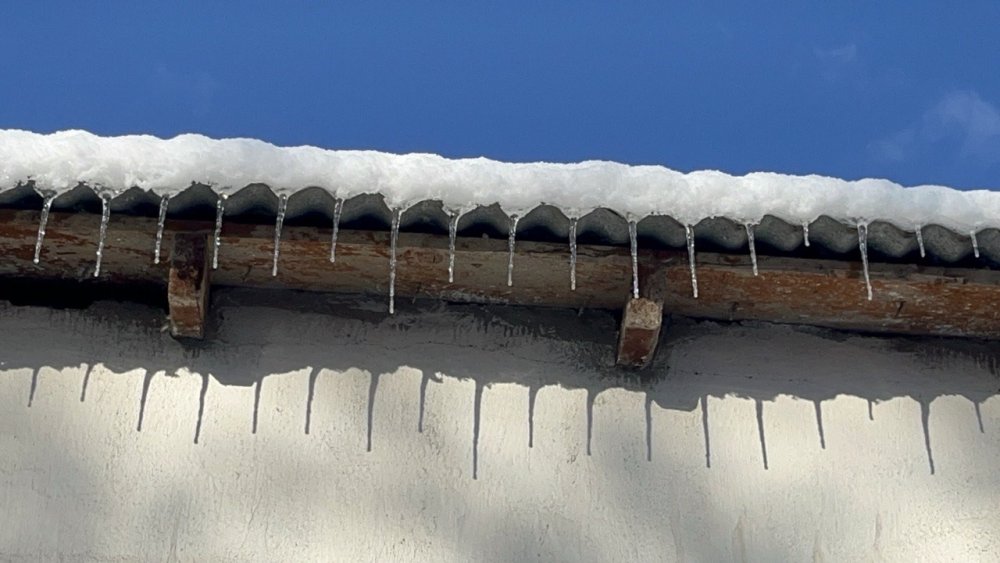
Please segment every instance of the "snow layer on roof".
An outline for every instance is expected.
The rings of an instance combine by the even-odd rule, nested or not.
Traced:
[[[58,193],[85,182],[99,192],[115,192],[135,186],[162,195],[173,195],[195,183],[206,184],[225,196],[251,184],[264,183],[281,195],[309,187],[322,187],[340,199],[366,193],[381,193],[390,207],[404,208],[424,200],[440,200],[448,210],[463,212],[480,205],[499,204],[507,213],[522,215],[541,204],[555,205],[569,216],[580,216],[596,208],[607,208],[636,219],[651,215],[668,215],[690,226],[705,218],[720,217],[755,224],[768,214],[794,224],[808,223],[823,215],[852,224],[883,220],[905,229],[935,223],[964,233],[1000,225],[1000,192],[956,190],[940,186],[903,187],[887,180],[871,179],[851,181],[813,175],[801,177],[766,172],[735,176],[716,171],[679,172],[660,166],[632,166],[608,161],[588,161],[570,164],[544,163],[506,163],[483,158],[449,159],[433,154],[392,154],[374,151],[327,150],[309,146],[279,147],[254,139],[215,140],[193,133],[166,139],[145,135],[102,137],[76,130],[45,134],[16,130],[0,130],[0,191],[31,180],[40,192]]]

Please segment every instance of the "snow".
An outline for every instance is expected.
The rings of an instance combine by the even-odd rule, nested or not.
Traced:
[[[636,219],[651,215],[668,215],[689,226],[710,217],[725,217],[741,223],[758,224],[767,214],[794,224],[805,224],[823,215],[851,224],[882,220],[911,231],[918,225],[937,224],[963,233],[1000,226],[1000,193],[985,190],[961,191],[941,186],[904,187],[887,180],[873,179],[850,181],[814,175],[796,176],[762,172],[737,177],[718,171],[679,172],[660,166],[633,166],[601,160],[576,163],[505,163],[483,158],[451,160],[434,154],[392,154],[374,151],[330,150],[307,146],[281,148],[256,139],[215,140],[191,133],[164,140],[148,135],[101,137],[79,130],[42,134],[18,130],[0,130],[0,191],[32,179],[41,194],[59,193],[83,182],[107,196],[135,186],[162,196],[174,195],[195,183],[210,185],[219,195],[229,195],[252,183],[264,183],[281,196],[309,187],[322,187],[341,200],[365,193],[381,193],[389,207],[403,209],[425,200],[440,200],[448,211],[462,213],[480,205],[499,204],[508,214],[522,216],[542,203],[558,207],[569,217],[579,217],[597,208],[606,208]]]

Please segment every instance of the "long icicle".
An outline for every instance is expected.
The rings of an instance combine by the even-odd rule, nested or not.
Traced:
[[[99,277],[100,273],[107,231],[110,215],[110,196],[105,195],[101,195],[102,207],[102,214],[100,226],[98,246],[96,253],[96,261],[94,277]]]
[[[225,202],[228,196],[225,193],[219,196],[217,203],[217,210],[214,235],[212,266],[213,269],[217,269],[219,262],[219,251],[221,244],[221,237],[223,218],[225,207]]]
[[[511,287],[513,284],[513,279],[514,255],[515,249],[516,229],[519,218],[516,214],[510,216],[510,222],[508,244],[508,251],[507,287]]]
[[[279,206],[275,224],[274,243],[272,266],[272,277],[276,277],[278,273],[278,267],[280,252],[281,237],[284,219],[286,213],[288,197],[286,194],[281,194],[279,201]]]
[[[804,241],[805,248],[810,246],[809,229],[809,222],[803,222],[802,225]]]
[[[637,223],[633,220],[629,220],[628,224],[630,243],[630,247],[632,271],[632,290],[633,298],[637,299],[639,295],[638,264],[637,255]]]
[[[980,257],[980,253],[979,248],[976,231],[972,230],[974,231],[970,231],[970,236],[973,250],[974,254],[974,257],[978,259]]]
[[[753,275],[758,277],[758,265],[755,247],[755,242],[754,225],[748,222],[745,226],[748,239],[748,244],[752,267]]]
[[[915,232],[921,258],[925,258],[926,255],[925,250],[924,242],[922,234],[922,225],[916,225]]]
[[[337,198],[335,201],[332,232],[331,238],[330,263],[336,263],[336,249],[340,222],[343,209],[344,201],[342,198]]]
[[[570,257],[570,281],[571,291],[576,291],[576,286],[577,245],[577,233],[578,219],[573,217],[570,221],[569,235]]]
[[[390,239],[389,284],[389,315],[394,314],[394,307],[395,287],[397,260],[397,244],[400,220],[401,210],[397,208],[393,210]]]
[[[157,228],[154,251],[154,264],[159,264],[161,257],[161,250],[169,199],[169,196],[165,195],[161,197],[159,211]]]
[[[693,229],[689,224],[685,226],[690,268],[693,297],[698,299],[698,286],[696,270],[695,253],[695,241]]]
[[[460,216],[458,212],[452,212],[449,219],[449,251],[448,274],[448,282],[449,284],[454,282],[455,257],[458,221]]]
[[[873,295],[869,272],[869,266],[867,250],[867,239],[868,231],[867,224],[859,223],[857,227],[859,239],[859,247],[862,259],[864,280],[865,280],[867,296],[867,300],[871,301],[873,299]]]
[[[52,194],[44,197],[36,241],[34,256],[33,260],[34,264],[39,264],[40,260],[40,254],[46,231],[47,224],[51,207],[56,196],[56,194]]]

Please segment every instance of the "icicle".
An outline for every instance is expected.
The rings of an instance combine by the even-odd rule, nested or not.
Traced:
[[[635,220],[629,220],[628,225],[630,241],[630,247],[632,270],[632,290],[633,298],[637,299],[639,295],[638,266],[637,255],[637,226]]]
[[[397,259],[396,254],[401,210],[397,208],[393,210],[391,228],[390,251],[390,260],[389,264],[390,268],[389,276],[389,314],[394,314],[394,308],[395,286]]]
[[[573,217],[570,221],[569,237],[570,255],[570,279],[571,291],[576,291],[576,275],[577,253],[577,231],[578,219]]]
[[[449,225],[449,252],[448,275],[448,282],[453,284],[454,278],[455,255],[456,247],[457,228],[459,219],[459,215],[457,212],[453,212],[450,216]]]
[[[859,239],[859,247],[861,254],[863,266],[863,273],[865,281],[867,294],[867,298],[870,302],[873,297],[871,282],[870,283],[869,267],[867,251],[867,225],[863,223],[859,223],[857,227]]]
[[[96,261],[94,277],[99,277],[100,273],[102,260],[110,214],[110,197],[105,195],[101,195],[102,207],[102,214],[100,226],[98,246],[96,253]]]
[[[922,234],[922,225],[917,225],[915,230],[916,238],[918,243],[920,255],[921,259],[926,257],[924,242]]]
[[[273,257],[272,266],[272,277],[276,277],[278,273],[278,266],[280,251],[281,234],[287,206],[287,194],[281,194],[279,201],[279,206],[275,225]]]
[[[52,194],[44,197],[38,231],[36,240],[35,251],[33,260],[34,264],[39,264],[40,260],[40,254],[43,242],[45,236],[46,228],[52,204],[57,194]]]
[[[154,264],[159,264],[160,262],[161,249],[169,198],[169,196],[165,195],[161,199],[159,211],[154,253]]]
[[[212,266],[213,270],[218,268],[219,251],[221,244],[221,236],[225,202],[228,196],[222,193],[217,200],[217,211],[215,227]]]
[[[758,276],[758,268],[757,257],[755,247],[754,225],[748,222],[745,226],[748,239],[748,244],[752,265],[753,276]]]
[[[695,258],[695,241],[692,227],[689,225],[685,226],[691,276],[692,289],[694,298],[698,298],[698,289],[696,269]]]
[[[331,241],[330,262],[335,264],[336,258],[336,248],[340,222],[344,203],[343,199],[339,198],[335,201]]]
[[[974,257],[978,259],[980,256],[979,247],[977,239],[976,231],[970,231],[970,236],[974,254]]]
[[[804,243],[805,247],[810,247],[809,230],[809,222],[803,222],[802,226],[804,239]]]
[[[508,241],[509,253],[508,258],[507,281],[508,288],[513,285],[513,278],[512,280],[514,261],[515,242],[516,232],[516,228],[519,218],[516,214],[510,217],[509,237]]]

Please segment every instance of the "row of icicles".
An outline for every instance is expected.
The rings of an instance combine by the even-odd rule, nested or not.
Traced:
[[[400,220],[402,209],[396,207],[392,213],[390,242],[389,303],[389,313],[394,314],[395,282],[397,261],[396,250]],[[102,211],[94,277],[99,277],[110,214],[111,195],[101,194]],[[633,298],[639,298],[637,223],[635,219],[629,217],[628,224],[631,257]],[[282,194],[279,199],[279,207],[275,225],[272,276],[277,276],[280,251],[281,234],[289,196]],[[873,296],[869,272],[867,245],[868,228],[867,223],[859,222],[857,228],[867,299],[871,301]],[[50,210],[56,194],[44,195],[33,261],[38,265]],[[217,201],[212,263],[212,268],[217,269],[223,219],[227,195],[221,195]],[[698,298],[698,286],[695,256],[695,240],[692,225],[685,225],[687,247],[693,298]],[[577,244],[576,240],[578,218],[570,218],[569,237],[570,261],[570,289],[576,291]],[[448,282],[453,284],[457,228],[460,214],[454,212],[449,215],[449,245]],[[161,196],[154,252],[154,264],[160,263],[162,241],[168,206],[169,196]],[[512,287],[516,231],[519,215],[510,215],[508,246],[507,285]],[[330,263],[336,262],[336,249],[339,226],[344,200],[339,198],[335,202],[331,242]],[[753,275],[758,277],[758,270],[754,231],[756,223],[745,223]],[[917,225],[915,231],[921,258],[925,257],[925,249],[922,235],[922,226]],[[975,258],[979,258],[979,248],[975,231],[969,231]],[[808,222],[802,224],[805,247],[810,246]]]

